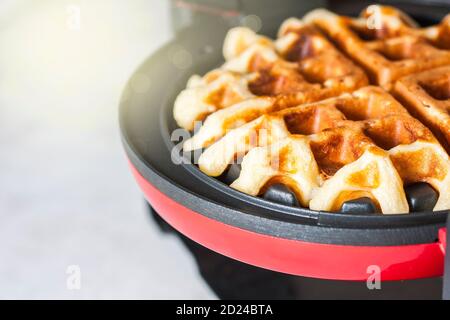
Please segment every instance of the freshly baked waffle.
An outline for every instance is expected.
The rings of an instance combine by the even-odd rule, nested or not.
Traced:
[[[275,42],[267,38],[258,35],[249,29],[240,27],[230,30],[224,42],[224,54],[226,61],[222,67],[207,74],[202,78],[194,76],[189,80],[187,88],[176,99],[174,109],[174,118],[180,126],[188,130],[193,130],[195,121],[200,121],[213,112],[219,110],[215,118],[221,117],[225,130],[235,125],[235,121],[241,122],[251,120],[248,114],[254,114],[253,119],[269,110],[265,107],[260,107],[261,101],[258,96],[270,97],[270,111],[335,96],[345,92],[350,92],[369,83],[363,71],[341,53],[313,26],[304,24],[299,21],[287,21],[284,28],[286,33]],[[221,136],[214,136],[202,141],[192,142],[192,148],[204,147]],[[246,103],[229,111],[222,110],[245,99]],[[246,113],[247,117],[237,119],[236,114]],[[308,43],[308,50],[303,50],[305,41]],[[233,114],[234,121],[230,121],[229,114]]]
[[[450,16],[443,21],[441,25],[423,29],[418,28],[407,15],[391,7],[371,6],[365,10],[359,18],[355,19],[347,17],[342,17],[324,9],[318,9],[311,12],[304,17],[305,21],[316,25],[332,39],[338,46],[367,71],[372,83],[379,85],[386,89],[390,90],[394,82],[404,76],[433,68],[450,64],[450,47],[449,24]]]
[[[450,41],[450,16],[437,26],[421,28],[405,14],[391,7],[371,6],[356,19],[341,17],[322,9],[311,12],[302,19],[290,18],[282,24],[276,42],[244,28],[231,29],[225,40],[224,53],[226,61],[219,69],[214,70],[202,77],[194,76],[176,100],[174,114],[178,125],[192,131],[195,121],[205,119],[199,130],[183,144],[184,151],[206,148],[198,160],[199,169],[211,177],[222,177],[236,159],[242,159],[240,175],[229,185],[234,189],[256,196],[264,194],[272,185],[282,183],[293,192],[301,206],[315,210],[338,211],[345,202],[365,197],[370,199],[379,212],[386,214],[409,213],[409,207],[405,187],[418,183],[426,183],[439,193],[434,210],[450,209],[450,159],[447,152],[450,135]],[[385,90],[391,90],[398,100]],[[372,21],[374,13],[378,21]]]
[[[394,91],[401,101],[408,107],[412,114],[419,118],[422,122],[429,126],[437,137],[448,151],[450,150],[450,66],[444,67],[427,71],[401,79],[396,83]]]
[[[430,183],[440,194],[435,210],[450,207],[450,161],[446,152],[428,129],[411,115],[390,95],[380,88],[366,87],[352,93],[310,104],[305,104],[263,116],[245,125],[230,131],[221,139],[205,150],[199,159],[199,169],[211,176],[220,176],[237,155],[245,155],[242,162],[242,170],[238,179],[231,184],[233,188],[252,195],[257,195],[270,185],[281,181],[295,192],[300,203],[313,209],[333,211],[339,209],[343,202],[364,196],[371,197],[384,213],[408,213],[408,206],[402,185],[418,182]]]

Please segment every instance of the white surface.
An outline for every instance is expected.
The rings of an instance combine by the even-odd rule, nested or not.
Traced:
[[[168,2],[159,0],[152,0],[20,1],[3,0],[0,9],[0,298],[144,298],[148,299],[171,298],[201,299],[215,297],[200,278],[193,261],[179,241],[172,236],[163,236],[149,219],[140,193],[129,172],[120,142],[117,121],[117,107],[120,94],[125,82],[137,65],[150,53],[170,38]],[[79,265],[81,269],[81,290],[68,290],[66,268],[70,265]],[[72,12],[68,7],[74,5],[80,9],[80,29],[74,28]]]

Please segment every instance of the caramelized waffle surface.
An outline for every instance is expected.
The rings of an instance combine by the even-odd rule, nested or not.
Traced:
[[[251,120],[249,114],[254,114],[253,118],[270,111],[339,95],[344,92],[350,92],[369,83],[363,71],[336,49],[314,26],[304,25],[299,21],[287,21],[286,33],[275,42],[246,28],[235,28],[230,30],[224,42],[223,50],[226,61],[221,67],[208,73],[204,77],[194,76],[189,80],[187,88],[177,97],[174,107],[174,117],[180,127],[190,130],[194,128],[195,121],[202,121],[211,113],[219,111],[215,118],[220,117],[224,131],[237,123]],[[236,113],[247,114],[245,119],[236,117]],[[264,104],[257,97],[269,97]],[[201,147],[206,146],[210,141],[203,141]],[[243,105],[235,106],[242,101],[247,101]],[[231,111],[225,110],[231,106],[235,108]],[[268,102],[270,106],[260,107]],[[231,122],[230,114],[234,115]]]
[[[385,6],[370,6],[363,12],[359,18],[342,17],[323,9],[318,9],[311,12],[304,17],[305,21],[315,24],[347,54],[356,62],[363,67],[368,74],[372,83],[379,85],[386,89],[390,90],[396,80],[402,77],[425,70],[450,64],[450,15],[446,17],[440,25],[422,29],[410,18],[405,14],[394,8]]]
[[[448,191],[450,187],[450,163],[448,155],[427,127],[413,117],[389,94],[379,87],[365,87],[352,93],[314,103],[306,104],[261,116],[252,122],[228,132],[224,137],[205,150],[199,159],[199,169],[211,176],[220,176],[237,155],[243,155],[242,170],[238,179],[231,184],[233,188],[252,195],[257,195],[270,185],[281,181],[293,190],[302,205],[317,210],[335,211],[339,209],[343,202],[364,196],[372,199],[384,213],[407,213],[409,208],[402,185],[418,182],[430,183],[441,195],[434,209],[439,210],[448,207],[450,200]]]
[[[418,118],[424,123],[429,126],[447,150],[450,151],[450,65],[436,69],[409,76],[399,80],[395,86],[395,93],[404,104],[408,107],[412,114]]]
[[[261,195],[274,184],[284,184],[295,194],[301,206],[315,210],[338,211],[346,201],[363,198],[370,198],[375,207],[383,214],[409,213],[410,209],[404,189],[410,185],[421,182],[432,186],[439,194],[433,210],[450,209],[450,160],[447,152],[450,139],[450,90],[450,40],[449,36],[450,16],[438,25],[420,29],[415,22],[405,14],[391,7],[371,6],[356,19],[338,16],[322,9],[307,14],[303,20],[291,18],[283,22],[276,41],[258,35],[246,28],[231,29],[225,40],[223,53],[226,61],[221,67],[203,76],[192,76],[185,90],[177,97],[174,108],[174,117],[180,127],[193,131],[196,121],[203,121],[201,127],[183,145],[184,152],[206,148],[198,160],[199,169],[210,176],[221,177],[237,159],[242,159],[240,175],[229,185],[235,189],[254,196]],[[372,21],[374,13],[378,21]],[[392,90],[392,95],[385,90]]]

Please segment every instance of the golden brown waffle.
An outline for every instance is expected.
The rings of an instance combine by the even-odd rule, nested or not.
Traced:
[[[363,196],[371,197],[384,213],[408,213],[408,207],[402,185],[425,181],[441,193],[435,209],[442,209],[450,205],[450,161],[445,151],[427,128],[414,118],[391,96],[379,87],[366,87],[349,94],[315,103],[301,105],[263,116],[230,132],[206,150],[199,158],[199,168],[210,176],[219,176],[236,157],[244,154],[241,175],[230,187],[252,195],[260,195],[268,186],[281,180],[295,192],[301,204],[317,210],[337,210],[343,202]]]
[[[410,18],[405,14],[391,7],[371,6],[363,12],[360,18],[352,18],[339,16],[324,9],[315,10],[305,16],[304,20],[316,25],[332,39],[337,45],[366,70],[372,82],[390,90],[394,82],[404,76],[441,66],[450,64],[450,37],[448,33],[450,16],[443,21],[441,25],[423,29],[417,28]]]
[[[177,99],[174,111],[175,118],[180,126],[192,130],[195,120],[206,119],[198,131],[182,145],[185,152],[206,147],[198,162],[199,169],[210,176],[220,177],[237,158],[243,158],[240,176],[229,186],[253,196],[263,194],[272,184],[281,183],[289,187],[296,195],[301,205],[316,210],[337,211],[345,201],[368,196],[383,214],[407,213],[409,209],[404,190],[405,186],[419,182],[429,183],[440,194],[434,210],[450,209],[450,161],[448,153],[432,132],[443,142],[449,143],[450,122],[449,118],[450,100],[450,15],[437,26],[421,28],[405,14],[391,7],[371,6],[356,19],[341,17],[322,9],[314,11],[301,20],[292,17],[282,24],[277,41],[260,36],[245,28],[234,28],[227,35],[224,46],[225,65],[202,77],[196,76],[189,81],[188,87]],[[357,64],[363,67],[372,83],[381,87],[367,86],[367,77]],[[391,89],[400,102],[386,91]]]
[[[414,115],[431,128],[436,136],[446,148],[450,152],[450,66],[435,69],[418,74],[409,76],[398,81],[395,86],[395,93]]]
[[[175,119],[180,126],[189,130],[193,130],[195,121],[200,121],[213,112],[226,108],[241,101],[260,96],[269,96],[274,97],[271,108],[273,110],[319,100],[351,91],[368,84],[367,78],[363,71],[341,53],[321,34],[313,26],[304,25],[300,27],[286,29],[286,35],[282,37],[275,43],[269,39],[258,35],[246,28],[233,28],[227,35],[224,45],[224,54],[226,61],[222,67],[207,74],[202,78],[195,76],[189,81],[187,89],[180,93],[175,102],[174,113]],[[253,114],[258,107],[259,100],[255,98],[255,105],[244,104],[241,108],[249,108]],[[299,51],[299,46],[303,46],[303,41],[308,41],[308,50],[303,52]],[[263,109],[261,114],[255,114],[255,118],[268,110]],[[204,142],[195,146],[207,146]],[[213,137],[207,140],[213,140],[218,137]],[[330,61],[334,67],[330,68]]]

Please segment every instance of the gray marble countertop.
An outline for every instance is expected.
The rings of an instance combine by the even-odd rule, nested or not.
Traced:
[[[118,100],[125,82],[139,63],[153,51],[170,38],[168,2],[159,0],[86,0],[60,1],[2,0],[0,7],[0,275],[0,298],[61,299],[93,298],[98,299],[118,298],[155,299],[207,299],[216,297],[200,278],[193,260],[176,237],[161,234],[149,218],[140,192],[129,172],[119,137],[117,118]],[[71,266],[76,266],[80,286],[71,287]]]

